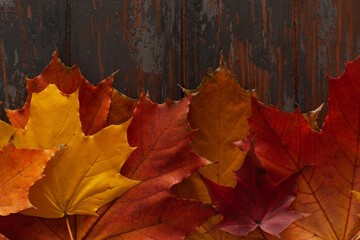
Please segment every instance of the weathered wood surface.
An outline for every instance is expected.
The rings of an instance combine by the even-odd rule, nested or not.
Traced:
[[[14,108],[21,107],[25,100],[26,96],[25,81],[24,76],[33,77],[38,75],[51,59],[51,54],[57,45],[57,49],[65,49],[65,43],[66,27],[65,23],[66,11],[64,1],[60,0],[52,1],[4,0],[0,0],[0,82],[0,100],[3,101],[6,107]],[[65,60],[65,56],[61,50],[61,57]]]
[[[354,60],[360,53],[360,17],[358,13],[360,9],[360,1],[354,0],[334,0],[330,1],[326,0],[308,1],[296,1],[298,3],[295,7],[297,12],[298,51],[299,67],[298,74],[299,91],[298,93],[301,109],[306,110],[313,109],[323,102],[327,100],[327,79],[326,74],[332,77],[337,77],[341,75],[345,68],[345,62]]]
[[[96,83],[118,69],[119,73],[115,81],[116,88],[132,97],[137,97],[142,88],[148,90],[152,99],[158,102],[163,101],[167,98],[181,98],[181,90],[177,85],[180,81],[181,76],[180,65],[180,34],[181,30],[180,17],[181,8],[180,1],[145,1],[137,0],[107,1],[95,0],[93,1],[73,1],[71,15],[72,28],[71,33],[71,59],[78,62],[83,73],[92,83]]]
[[[37,0],[0,0],[0,80],[0,100],[4,101],[7,107],[20,107],[26,98],[24,75],[32,77],[40,73],[49,60],[56,45],[63,60],[69,64],[78,63],[84,76],[94,84],[118,69],[119,73],[115,81],[115,88],[132,97],[136,97],[143,88],[149,91],[152,99],[157,102],[162,102],[167,98],[178,99],[182,95],[177,83],[188,88],[195,88],[200,82],[205,72],[218,66],[221,50],[230,68],[237,77],[240,84],[247,89],[256,88],[262,101],[275,105],[284,110],[291,111],[297,103],[303,111],[311,110],[327,99],[327,85],[326,72],[333,76],[339,76],[345,68],[345,60],[353,60],[360,52],[360,18],[357,13],[360,8],[360,2],[355,0],[317,0],[311,1],[299,0],[183,0],[179,1],[141,0],[127,0],[107,1],[101,0],[83,1]]]
[[[293,75],[294,66],[293,57],[293,27],[292,4],[289,0],[258,1],[252,0],[241,0],[237,1],[225,0],[204,1],[188,1],[187,8],[187,50],[188,62],[187,66],[190,88],[196,87],[208,67],[217,68],[220,53],[222,50],[229,67],[236,76],[241,86],[247,89],[256,88],[262,101],[276,105],[287,110],[293,109],[295,98]]]

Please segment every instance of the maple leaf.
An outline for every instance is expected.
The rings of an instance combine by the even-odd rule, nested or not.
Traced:
[[[202,175],[219,184],[233,187],[237,184],[232,171],[239,170],[244,158],[244,154],[232,143],[246,137],[248,133],[249,127],[247,119],[251,114],[250,92],[242,89],[237,82],[235,77],[228,69],[222,55],[219,68],[214,72],[210,74],[206,74],[200,86],[194,91],[185,91],[189,95],[194,95],[191,100],[188,118],[191,128],[198,129],[191,143],[192,151],[214,163],[206,166],[199,170]],[[210,202],[210,199],[206,187],[197,172],[187,179],[172,189],[176,196]],[[217,231],[208,232],[208,230],[222,219],[218,215],[210,220],[198,230],[203,232],[196,237],[197,233],[192,234],[188,239],[204,239],[223,238],[225,233]]]
[[[69,235],[65,221],[62,219],[51,219],[26,216],[19,214],[12,214],[5,217],[0,217],[0,230],[2,235],[8,237],[4,239],[19,240],[27,239],[32,240],[37,240],[58,239],[60,240],[69,239]]]
[[[356,199],[360,201],[360,193],[355,191],[352,191],[352,192],[356,198]]]
[[[133,231],[129,236],[124,235],[123,239],[136,239],[135,236],[141,236],[145,239],[153,237],[156,239],[181,239],[190,232],[194,230],[206,220],[209,216],[213,214],[213,210],[202,203],[193,200],[175,199],[170,197],[170,188],[175,184],[180,182],[191,175],[196,170],[208,163],[207,161],[191,152],[190,141],[194,133],[188,125],[187,116],[189,109],[190,97],[187,97],[178,102],[173,102],[168,100],[165,104],[160,105],[153,103],[142,93],[137,107],[134,112],[132,121],[128,130],[129,145],[138,147],[132,154],[124,165],[122,172],[123,175],[133,179],[142,180],[140,184],[118,199],[117,202],[127,203],[123,206],[119,205],[123,210],[128,203],[136,203],[135,206],[130,207],[135,214],[139,216],[147,213],[149,208],[153,206],[158,206],[157,209],[165,208],[165,212],[170,223],[165,224],[165,228],[159,224],[147,230],[149,235],[142,235],[142,230]],[[157,222],[160,216],[159,214],[154,214],[155,217],[145,218],[146,221],[134,221],[143,226],[150,225]],[[192,221],[188,222],[189,217]],[[179,224],[175,223],[179,220]]]
[[[198,130],[191,143],[192,150],[197,154],[215,163],[207,166],[200,170],[201,174],[211,179],[216,180],[219,184],[231,186],[235,184],[235,180],[233,176],[233,170],[238,170],[244,160],[244,154],[232,144],[234,142],[246,137],[249,129],[247,118],[251,116],[250,92],[242,89],[238,84],[234,75],[229,71],[222,56],[219,67],[214,73],[206,75],[198,89],[192,92],[195,96],[191,101],[188,119],[191,127]]]
[[[199,201],[174,198],[170,196],[170,187],[186,178],[199,168],[207,163],[207,161],[192,153],[190,145],[190,140],[194,132],[189,127],[186,119],[190,98],[187,97],[178,102],[169,101],[160,105],[153,103],[142,94],[140,98],[131,123],[128,129],[129,143],[138,147],[131,155],[123,167],[121,172],[126,176],[143,181],[115,201],[97,210],[99,217],[91,216],[73,216],[70,220],[70,225],[76,239],[140,239],[144,240],[151,239],[183,239],[190,232],[194,230],[213,214],[214,210],[207,205]],[[66,239],[67,231],[65,223],[57,220],[23,216],[19,214],[0,218],[0,233],[12,239]]]
[[[241,166],[244,156],[243,152],[234,146],[233,142],[247,137],[249,127],[247,120],[251,113],[250,97],[250,93],[242,89],[236,81],[235,76],[230,73],[222,56],[220,66],[214,73],[206,75],[198,89],[191,91],[186,90],[188,94],[193,95],[190,106],[188,118],[191,128],[198,130],[191,142],[192,151],[214,163],[206,166],[199,171],[202,175],[211,179],[222,185],[234,186],[236,183],[233,172]],[[180,185],[175,189],[176,193],[184,196],[202,198],[201,200],[210,200],[207,194],[206,187],[189,192],[186,188],[197,183],[202,182],[199,176],[192,178],[190,183],[185,185]]]
[[[360,142],[358,137],[359,133],[360,105],[360,86],[358,82],[359,76],[360,58],[353,62],[347,63],[347,67],[343,75],[338,79],[329,78],[329,98],[328,102],[329,108],[322,131],[317,133],[309,127],[298,109],[293,113],[284,113],[272,107],[267,107],[253,99],[252,116],[249,120],[252,134],[255,135],[255,150],[257,155],[269,172],[270,176],[279,179],[298,170],[308,163],[314,163],[315,167],[301,174],[299,182],[298,197],[292,206],[296,211],[311,213],[310,217],[299,220],[281,234],[283,239],[328,239],[345,240],[356,239],[360,231],[360,220],[357,215],[360,211],[360,207],[351,191],[359,191],[360,187],[358,179],[359,173],[358,151]]]
[[[4,147],[7,143],[8,145],[9,140],[12,136],[14,132],[14,131],[13,127],[5,122],[1,121],[0,122],[0,148]]]
[[[107,124],[110,125],[115,124],[119,124],[123,123],[131,118],[134,110],[137,104],[137,101],[128,97],[114,89],[113,89],[111,97],[111,102],[107,119]]]
[[[273,107],[267,107],[253,98],[252,100],[252,115],[249,120],[251,130],[249,135],[254,137],[255,153],[266,168],[271,178],[277,181],[282,179],[301,169],[306,165],[311,164],[316,165],[307,171],[301,173],[299,180],[298,190],[296,199],[292,206],[295,211],[308,213],[312,213],[310,217],[306,218],[300,219],[294,223],[287,229],[281,233],[281,239],[295,239],[299,238],[310,239],[331,239],[331,231],[328,227],[324,207],[320,201],[321,196],[325,196],[323,190],[324,177],[319,170],[319,157],[316,150],[319,149],[319,133],[312,130],[298,108],[292,113],[285,113]],[[236,144],[244,148],[244,142],[239,142]],[[322,230],[324,235],[320,234]],[[315,231],[310,230],[315,228]]]
[[[320,131],[320,129],[318,125],[318,118],[320,113],[322,109],[324,104],[322,104],[316,109],[303,114],[304,118],[313,130]]]
[[[32,206],[28,199],[29,188],[39,179],[44,176],[42,173],[46,164],[59,148],[54,148],[50,150],[40,150],[18,149],[14,147],[12,143],[9,143],[0,150],[0,190],[1,194],[0,203],[0,215],[4,216],[12,213],[16,213]]]
[[[61,154],[56,155],[53,160],[49,162],[44,172],[46,176],[35,183],[30,192],[29,197],[31,202],[36,208],[27,209],[21,213],[25,214],[51,218],[59,218],[65,215],[83,214],[96,215],[96,210],[125,192],[135,185],[137,181],[127,179],[120,174],[121,167],[133,150],[128,144],[126,133],[129,122],[119,125],[110,126],[91,136],[85,136],[82,131],[79,116],[79,110],[78,91],[72,94],[62,94],[55,85],[49,84],[41,93],[33,93],[30,105],[30,116],[25,129],[16,129],[14,136],[15,147],[41,149],[46,149],[66,143],[67,147]]]
[[[80,110],[80,117],[83,131],[87,135],[94,134],[106,126],[107,117],[111,101],[112,87],[115,73],[104,80],[96,87],[91,84],[84,78],[80,72],[78,65],[74,65],[73,67],[67,67],[60,61],[57,50],[55,51],[49,64],[43,71],[41,74],[33,79],[26,79],[27,83],[27,87],[26,87],[28,94],[26,101],[22,109],[14,110],[9,110],[5,109],[10,122],[16,128],[24,128],[29,118],[29,111],[32,94],[33,92],[38,93],[44,90],[48,84],[55,84],[63,93],[72,94],[80,88],[79,92]]]
[[[235,188],[220,185],[204,177],[202,178],[207,187],[214,207],[218,212],[224,216],[224,219],[213,228],[220,229],[239,236],[246,236],[250,232],[259,227],[264,231],[273,235],[279,237],[279,233],[289,226],[292,222],[306,215],[292,211],[291,212],[290,205],[296,197],[297,181],[301,171],[296,172],[285,179],[275,184],[270,179],[266,171],[261,165],[255,154],[252,146],[244,161],[243,165],[235,174],[237,184]]]

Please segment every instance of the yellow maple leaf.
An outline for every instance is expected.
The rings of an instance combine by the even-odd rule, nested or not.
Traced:
[[[105,128],[92,136],[85,136],[81,128],[79,113],[78,90],[73,94],[62,94],[55,85],[50,84],[44,91],[32,95],[29,120],[24,129],[16,129],[14,135],[14,143],[16,147],[36,149],[46,149],[63,144],[67,145],[66,149],[54,157],[48,164],[44,171],[45,177],[38,181],[30,190],[29,199],[36,208],[26,209],[22,213],[28,215],[51,218],[60,218],[66,215],[82,214],[87,215],[96,215],[97,209],[121,195],[137,184],[138,182],[126,178],[120,174],[121,167],[134,149],[127,144],[127,129],[130,121],[120,125],[113,125]]]
[[[14,130],[11,125],[7,124],[6,122],[0,121],[0,149],[4,147],[9,141],[10,137],[13,135],[14,131]]]

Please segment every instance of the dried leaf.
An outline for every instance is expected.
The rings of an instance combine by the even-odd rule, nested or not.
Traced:
[[[2,121],[0,121],[0,148],[4,147],[9,141],[14,132],[14,130],[12,126]]]
[[[318,108],[312,111],[310,111],[304,114],[303,115],[305,119],[313,130],[320,131],[320,129],[318,125],[318,118],[320,113],[322,109],[324,104],[321,104]]]
[[[290,205],[296,197],[297,181],[301,171],[296,172],[285,179],[275,184],[273,184],[266,171],[261,165],[255,154],[253,146],[246,157],[243,166],[235,173],[237,184],[235,188],[222,186],[208,179],[203,177],[203,180],[207,187],[214,207],[225,218],[213,228],[226,231],[232,234],[240,236],[246,236],[258,227],[262,230],[279,238],[279,233],[289,226],[292,222],[304,216],[304,214],[295,212],[290,209]]]
[[[122,169],[123,175],[143,181],[113,202],[98,210],[99,217],[91,216],[75,216],[71,218],[70,225],[76,239],[140,239],[144,240],[183,239],[190,232],[194,230],[215,212],[206,204],[193,200],[178,199],[170,197],[169,188],[182,180],[208,162],[191,152],[189,141],[193,134],[189,127],[186,119],[190,98],[188,97],[178,102],[169,101],[161,105],[154,104],[142,94],[128,130],[130,145],[139,147],[132,154]],[[17,214],[8,217],[0,218],[0,232],[11,239],[64,239],[67,234],[66,225],[55,220],[31,217],[31,218]]]
[[[19,214],[13,214],[6,217],[0,217],[0,230],[3,235],[12,240],[21,240],[25,239],[30,240],[49,240],[47,239],[56,240],[65,240],[70,239],[66,226],[64,219],[53,219],[41,218],[26,216]]]
[[[221,56],[220,67],[214,72],[205,76],[200,86],[195,91],[187,91],[188,95],[195,95],[191,101],[188,118],[191,128],[198,130],[191,142],[192,151],[197,154],[213,162],[213,164],[206,166],[199,170],[202,175],[221,185],[230,186],[235,186],[236,182],[232,171],[238,170],[242,164],[245,155],[232,143],[246,137],[248,133],[249,127],[247,120],[251,113],[250,97],[251,93],[242,89],[238,84],[234,75],[230,72]],[[197,173],[172,189],[176,196],[210,202],[210,198],[204,184]],[[194,236],[198,233],[191,234],[188,239],[202,239],[225,238],[226,234],[219,231],[207,232],[216,223],[220,221],[222,217],[217,217],[216,221],[209,220],[207,224],[203,225],[199,230],[207,234],[198,238]]]
[[[130,119],[137,104],[136,100],[129,98],[123,94],[114,89],[113,89],[111,98],[111,102],[108,116],[107,120],[107,124],[109,125],[116,124],[120,124]]]
[[[29,196],[30,200],[36,208],[25,210],[22,214],[52,218],[59,218],[65,215],[84,214],[95,215],[98,208],[113,200],[138,183],[124,177],[120,173],[121,167],[133,150],[128,144],[126,133],[129,122],[119,125],[114,125],[103,129],[93,136],[85,136],[82,131],[79,116],[78,92],[69,95],[61,93],[55,85],[50,84],[46,89],[39,93],[33,93],[30,108],[30,117],[25,129],[17,129],[14,135],[15,146],[24,148],[47,149],[64,143],[68,146],[62,153],[55,156],[45,169],[45,177],[40,180],[31,188]]]
[[[113,74],[101,82],[96,88],[88,82],[81,74],[78,66],[67,67],[60,61],[57,50],[55,51],[49,64],[43,71],[41,74],[33,79],[26,79],[28,96],[22,109],[14,110],[6,110],[7,115],[12,125],[16,128],[24,128],[26,125],[29,118],[29,111],[32,93],[38,93],[44,90],[48,84],[55,84],[63,93],[72,94],[80,88],[79,92],[80,110],[80,117],[83,131],[87,135],[94,134],[106,126],[106,122],[111,100],[111,95],[114,76]]]
[[[256,154],[268,170],[271,176],[281,178],[288,175],[309,163],[315,164],[314,168],[301,174],[299,185],[298,196],[293,205],[295,210],[311,214],[310,217],[298,220],[282,234],[282,239],[294,239],[303,238],[348,240],[357,238],[360,230],[360,220],[357,215],[360,211],[360,205],[355,201],[353,191],[359,191],[360,187],[358,179],[359,173],[358,163],[360,140],[359,142],[360,96],[360,86],[357,81],[360,77],[360,58],[348,64],[344,74],[338,79],[329,79],[329,108],[322,132],[312,131],[298,110],[291,114],[279,111],[271,107],[267,107],[253,100],[253,115],[249,120],[252,134],[255,135],[255,144]]]
[[[16,213],[32,206],[28,199],[29,189],[37,180],[44,176],[42,173],[46,164],[59,148],[54,148],[50,150],[40,150],[18,149],[14,147],[12,143],[9,143],[0,150],[0,190],[1,194],[0,201],[0,216],[8,215],[11,213]]]

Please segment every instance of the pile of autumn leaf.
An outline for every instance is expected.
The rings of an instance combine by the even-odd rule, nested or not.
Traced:
[[[256,100],[256,93],[245,91],[239,86],[222,59],[219,67],[213,74],[207,74],[197,90],[184,90],[186,97],[175,102],[169,100],[163,104],[155,104],[143,93],[138,100],[133,100],[112,89],[114,75],[110,76],[95,87],[85,80],[77,66],[70,68],[64,66],[55,52],[50,63],[39,76],[27,80],[28,97],[22,110],[6,110],[11,125],[0,122],[0,216],[0,239],[122,239],[126,240],[169,239],[285,239],[333,239],[354,240],[360,238],[360,205],[356,200],[360,186],[360,58],[348,64],[345,73],[338,79],[329,79],[328,115],[320,132],[315,123],[320,109],[303,115],[299,110],[289,114],[265,105]]]

